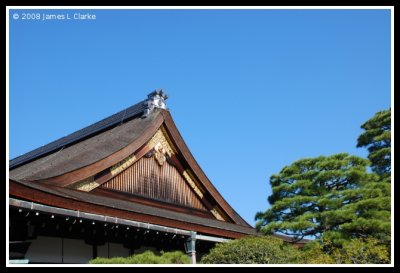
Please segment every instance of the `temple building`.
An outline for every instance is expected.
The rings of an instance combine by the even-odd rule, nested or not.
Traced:
[[[147,99],[85,128],[11,160],[9,166],[9,262],[19,263],[86,263],[93,258],[123,256],[140,253],[148,249],[156,251],[180,250],[188,253],[194,263],[216,243],[249,235],[255,235],[256,231],[232,208],[213,185],[197,163],[179,132],[165,103],[167,96],[163,90],[156,90],[148,95]]]

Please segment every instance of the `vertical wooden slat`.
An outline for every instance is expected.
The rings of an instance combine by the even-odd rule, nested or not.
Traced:
[[[184,206],[205,210],[204,206],[182,176],[179,173],[175,167],[166,162],[161,167],[154,158],[147,158],[143,157],[134,164],[123,171],[100,187],[127,192],[144,197],[172,203]]]

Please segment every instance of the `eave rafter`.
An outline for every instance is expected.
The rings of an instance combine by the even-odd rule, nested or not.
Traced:
[[[173,228],[179,228],[187,230],[194,230],[201,233],[208,234],[230,238],[238,238],[250,234],[255,234],[254,229],[224,222],[192,216],[187,220],[186,216],[182,217],[184,214],[161,209],[163,213],[158,212],[151,208],[147,206],[149,212],[143,213],[143,205],[125,203],[122,207],[116,207],[110,204],[106,199],[111,199],[90,194],[83,192],[77,195],[78,191],[67,189],[60,190],[52,186],[37,185],[27,182],[19,182],[10,180],[10,197],[25,200],[29,197],[28,201],[50,206],[74,210],[84,212],[105,215],[108,217],[119,217],[117,218],[165,226]],[[119,201],[120,203],[125,201]]]

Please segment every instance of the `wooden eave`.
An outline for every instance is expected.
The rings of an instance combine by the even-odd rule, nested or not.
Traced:
[[[107,197],[93,195],[93,194],[65,188],[56,187],[48,185],[32,185],[32,183],[15,181],[10,180],[10,196],[46,205],[108,216],[154,224],[189,230],[193,230],[201,233],[229,238],[239,238],[248,235],[255,235],[255,229],[230,223],[179,213],[125,201],[117,200]]]

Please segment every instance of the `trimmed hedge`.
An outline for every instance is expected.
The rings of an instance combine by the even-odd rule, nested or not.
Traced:
[[[210,252],[210,253],[202,257],[201,263],[210,264],[283,264],[296,263],[299,261],[301,254],[295,247],[286,243],[282,240],[278,238],[270,236],[265,236],[263,237],[246,237],[234,240],[224,243],[217,244]]]
[[[161,255],[155,255],[152,251],[148,250],[143,253],[126,257],[102,258],[97,258],[89,261],[90,264],[189,264],[190,260],[188,256],[181,251],[167,252],[161,252]]]

